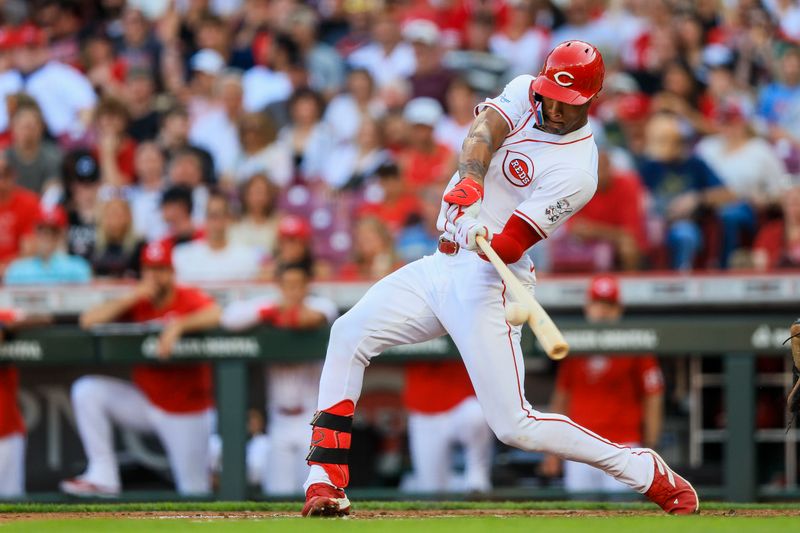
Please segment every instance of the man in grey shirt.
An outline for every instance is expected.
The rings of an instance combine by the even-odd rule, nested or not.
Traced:
[[[6,150],[7,160],[18,176],[17,184],[41,195],[47,183],[61,183],[60,177],[62,154],[60,149],[53,143],[44,139],[44,122],[40,108],[33,100],[20,95],[17,108],[12,116],[11,125],[13,142]]]

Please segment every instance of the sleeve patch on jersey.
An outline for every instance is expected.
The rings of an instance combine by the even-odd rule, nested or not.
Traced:
[[[550,223],[554,224],[565,215],[571,214],[574,210],[566,198],[562,198],[555,203],[549,206],[545,210],[545,216]]]

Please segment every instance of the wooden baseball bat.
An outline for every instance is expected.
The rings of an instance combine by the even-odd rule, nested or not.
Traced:
[[[529,309],[528,324],[541,344],[547,356],[553,360],[560,360],[567,356],[569,347],[561,333],[550,317],[529,291],[523,285],[481,235],[475,239],[478,245],[497,271],[515,300]]]

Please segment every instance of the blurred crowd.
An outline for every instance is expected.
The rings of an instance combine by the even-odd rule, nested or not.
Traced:
[[[170,245],[178,277],[188,281],[274,280],[277,264],[303,261],[318,279],[375,279],[436,249],[435,221],[444,184],[451,176],[476,103],[499,92],[515,75],[537,73],[550,47],[566,39],[585,39],[601,49],[607,66],[606,81],[592,112],[592,124],[600,151],[599,186],[593,202],[534,252],[539,271],[568,272],[657,269],[776,269],[800,265],[800,6],[794,0],[548,0],[101,0],[7,0],[0,8],[0,228],[0,269],[5,283],[75,282],[136,276],[143,244],[158,240]]]

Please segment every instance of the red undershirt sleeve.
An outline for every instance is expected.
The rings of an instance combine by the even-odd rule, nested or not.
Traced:
[[[523,253],[527,250],[542,238],[534,229],[531,225],[516,215],[512,215],[507,222],[501,233],[496,234],[492,237],[491,246],[497,253],[504,263],[509,264],[515,263],[522,257]]]

